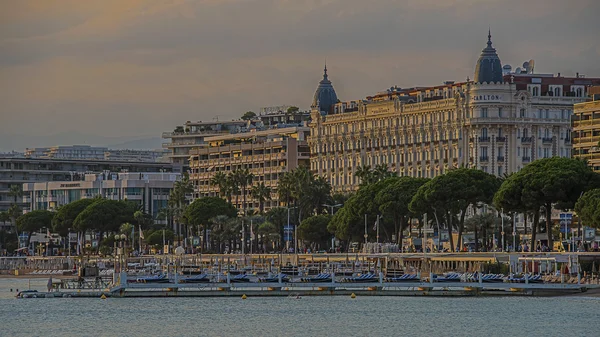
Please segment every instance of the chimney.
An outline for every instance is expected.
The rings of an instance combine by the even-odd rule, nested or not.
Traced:
[[[579,73],[577,71],[576,76],[576,78],[579,78]]]

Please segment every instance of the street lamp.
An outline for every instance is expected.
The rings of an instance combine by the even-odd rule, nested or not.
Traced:
[[[334,208],[340,207],[344,205],[342,203],[334,205],[324,204],[322,206],[330,208],[330,211],[329,213],[332,217],[334,214]],[[332,243],[331,248],[332,246],[332,252],[335,252],[335,233],[332,237]]]

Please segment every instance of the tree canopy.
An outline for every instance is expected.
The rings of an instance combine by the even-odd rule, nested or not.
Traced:
[[[595,228],[600,228],[600,187],[592,190],[585,192],[575,205],[575,210],[580,219],[581,222],[587,226]]]
[[[331,233],[327,229],[331,216],[329,215],[322,214],[309,217],[303,220],[301,224],[298,228],[298,235],[301,240],[316,244],[317,246],[313,246],[314,249],[318,246],[325,247],[327,242],[331,237]]]
[[[29,246],[30,241],[32,233],[38,231],[44,227],[49,229],[52,223],[52,219],[55,213],[45,210],[35,210],[21,215],[16,221],[18,230],[22,232],[26,232],[28,235],[27,246]]]
[[[237,217],[237,210],[233,205],[218,197],[205,197],[194,200],[187,208],[185,212],[185,216],[190,225],[199,226],[205,226],[209,225],[210,219],[220,215],[224,215],[230,217]]]
[[[94,199],[81,199],[59,207],[52,220],[52,227],[53,231],[58,233],[62,236],[68,235],[69,228],[75,229],[74,222],[78,215],[82,212],[89,206],[100,199]]]
[[[100,199],[91,204],[78,214],[73,223],[75,228],[79,231],[96,230],[101,233],[118,231],[121,225],[126,222],[134,222],[134,214],[138,207],[134,202],[103,199]]]
[[[241,118],[243,120],[251,120],[255,119],[257,115],[252,111],[248,111],[244,113]]]

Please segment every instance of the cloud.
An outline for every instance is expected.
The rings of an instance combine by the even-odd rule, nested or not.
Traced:
[[[575,0],[568,2],[557,0],[447,0],[370,1],[358,0],[180,0],[31,1],[20,0],[0,3],[0,118],[0,132],[15,131],[34,134],[78,130],[116,136],[126,133],[155,134],[188,120],[238,117],[241,112],[267,105],[292,104],[307,108],[320,77],[323,62],[327,57],[331,78],[341,99],[358,99],[391,86],[435,85],[445,80],[462,80],[472,75],[475,62],[485,43],[488,25],[492,28],[493,41],[503,62],[517,66],[530,58],[536,59],[536,69],[546,72],[581,73],[600,76],[597,64],[599,45],[596,34],[600,27],[596,16],[600,11],[600,3],[594,0]]]

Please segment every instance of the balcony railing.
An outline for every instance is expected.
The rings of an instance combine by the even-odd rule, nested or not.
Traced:
[[[553,138],[551,137],[545,137],[543,138],[542,139],[542,143],[551,143],[553,142]]]
[[[481,162],[485,162],[489,161],[489,157],[487,156],[480,156],[480,158],[479,158]]]
[[[478,137],[478,141],[481,142],[488,142],[490,141],[490,137]]]
[[[533,141],[533,137],[521,137],[521,142],[524,143],[531,143]]]
[[[504,156],[497,156],[497,161],[500,162],[504,162]]]
[[[506,142],[506,137],[502,136],[497,136],[496,138],[496,142]]]
[[[531,157],[522,157],[522,161],[525,162],[529,162],[531,161]]]

